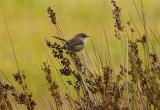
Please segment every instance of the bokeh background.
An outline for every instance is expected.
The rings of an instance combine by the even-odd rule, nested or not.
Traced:
[[[25,71],[27,79],[28,88],[34,93],[34,97],[39,98],[40,94],[44,94],[47,90],[46,83],[43,73],[40,71],[43,61],[46,61],[46,55],[43,49],[43,46],[45,49],[45,38],[55,41],[51,37],[48,37],[52,35],[56,35],[56,30],[54,26],[51,22],[48,16],[47,9],[49,6],[53,7],[56,12],[57,20],[58,23],[61,28],[64,35],[67,40],[77,33],[84,32],[92,36],[92,40],[96,42],[96,47],[99,48],[102,43],[101,36],[103,33],[103,27],[105,27],[109,41],[110,46],[112,55],[117,65],[119,65],[121,59],[120,55],[120,51],[117,44],[117,40],[114,35],[114,31],[113,26],[114,22],[112,16],[110,4],[110,0],[0,0],[0,70],[4,72],[8,78],[16,84],[17,83],[13,81],[12,74],[17,72],[16,64],[14,58],[9,40],[8,35],[5,24],[6,19],[9,30],[16,52],[21,69]],[[160,25],[160,0],[143,0],[144,9],[147,22],[153,29],[158,29]],[[139,30],[143,32],[142,25],[133,4],[132,0],[116,0],[122,10],[122,18],[124,25],[129,21],[128,13],[131,14]],[[89,40],[87,47],[90,54],[92,54],[91,41]],[[141,9],[140,0],[135,0],[139,9]],[[4,76],[0,75],[0,79],[4,80]]]

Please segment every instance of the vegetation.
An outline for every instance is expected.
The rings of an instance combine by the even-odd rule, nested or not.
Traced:
[[[42,64],[40,72],[44,73],[48,90],[50,95],[51,101],[46,98],[41,99],[46,103],[46,109],[53,110],[160,110],[160,62],[158,54],[158,50],[154,42],[160,44],[159,39],[158,33],[152,31],[152,29],[146,24],[145,15],[143,8],[143,4],[141,0],[141,11],[139,11],[134,0],[133,1],[136,10],[143,27],[144,33],[140,32],[130,14],[129,13],[130,20],[125,23],[122,19],[123,14],[120,7],[117,4],[115,0],[111,0],[111,7],[113,16],[114,24],[114,31],[116,39],[112,38],[114,40],[118,40],[119,44],[122,54],[121,64],[118,69],[116,65],[113,61],[111,50],[105,28],[103,26],[103,31],[105,44],[101,47],[103,51],[96,50],[96,45],[92,40],[92,47],[95,55],[91,55],[85,50],[84,60],[80,57],[78,53],[71,52],[65,47],[63,43],[54,42],[45,38],[45,42],[50,51],[48,51],[44,48],[46,56],[46,61]],[[14,57],[16,61],[17,67],[17,73],[12,75],[14,79],[18,84],[18,86],[12,84],[12,83],[6,76],[2,71],[0,71],[7,81],[0,81],[0,109],[5,110],[13,110],[20,109],[22,105],[28,110],[34,110],[39,103],[36,102],[32,96],[32,94],[29,90],[27,84],[25,80],[27,76],[25,72],[19,67],[18,59],[12,41],[11,36],[9,36],[13,52]],[[50,6],[47,10],[52,24],[56,27],[58,36],[64,38],[64,35],[57,21],[56,16],[56,12]],[[155,36],[151,39],[150,34],[152,34]]]

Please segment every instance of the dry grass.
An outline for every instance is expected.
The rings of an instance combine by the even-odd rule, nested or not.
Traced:
[[[160,63],[158,53],[150,37],[150,33],[154,34],[154,41],[159,44],[159,37],[157,33],[152,31],[152,29],[146,24],[145,15],[143,8],[143,4],[141,0],[141,11],[137,8],[136,3],[132,0],[144,30],[144,32],[140,33],[135,24],[132,18],[131,14],[129,14],[130,20],[127,22],[122,21],[121,18],[123,15],[120,8],[114,0],[111,0],[111,7],[113,15],[114,22],[114,30],[116,39],[113,40],[118,40],[119,42],[122,54],[122,62],[118,69],[116,67],[112,60],[114,60],[110,51],[109,41],[104,28],[104,35],[105,47],[101,47],[104,52],[97,50],[94,43],[92,45],[94,52],[94,59],[85,50],[86,54],[85,59],[82,61],[78,54],[70,51],[65,48],[64,44],[61,44],[45,39],[46,44],[51,51],[51,54],[44,48],[47,57],[45,62],[42,65],[42,70],[44,73],[47,85],[52,98],[50,101],[46,98],[41,99],[46,103],[46,108],[53,110],[160,110]],[[32,95],[29,91],[25,80],[27,76],[21,69],[18,60],[12,41],[11,36],[9,36],[14,56],[16,61],[17,67],[17,73],[13,75],[16,82],[18,82],[20,90],[15,87],[5,75],[2,71],[0,71],[3,76],[8,80],[8,83],[0,80],[0,109],[7,110],[20,109],[21,105],[23,105],[29,110],[36,109],[36,103],[33,99]],[[64,38],[63,33],[56,19],[56,13],[50,6],[47,11],[51,20],[52,24],[56,27],[58,36]],[[119,73],[115,70],[120,70]],[[103,57],[101,53],[104,53]],[[61,80],[57,80],[58,77]]]

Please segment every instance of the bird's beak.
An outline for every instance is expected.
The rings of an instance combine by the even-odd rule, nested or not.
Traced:
[[[85,37],[92,37],[90,36],[86,35],[88,36]]]

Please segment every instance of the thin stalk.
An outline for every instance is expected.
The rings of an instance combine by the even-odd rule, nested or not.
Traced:
[[[18,61],[15,50],[11,36],[9,30],[7,23],[7,21],[8,20],[4,19],[5,24],[8,35],[11,46],[13,53],[16,63],[18,71],[19,73],[20,69]]]

